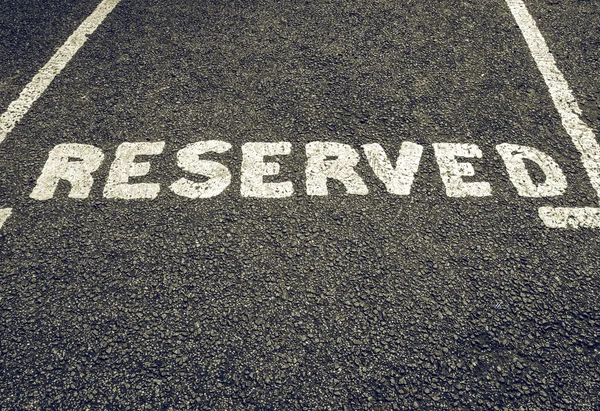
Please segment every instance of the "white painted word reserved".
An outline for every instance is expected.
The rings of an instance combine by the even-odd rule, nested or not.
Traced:
[[[88,197],[94,184],[93,173],[99,169],[105,157],[103,150],[91,145],[72,143],[56,145],[51,151],[30,197],[36,200],[52,199],[60,180],[70,183],[69,198],[84,199]],[[328,196],[328,180],[336,180],[342,184],[347,194],[366,195],[370,190],[355,169],[360,159],[360,152],[349,145],[336,142],[308,142],[305,147],[306,161],[305,177],[306,193],[312,196]],[[562,195],[567,187],[567,181],[559,165],[548,155],[535,148],[505,143],[495,147],[504,162],[508,175],[518,194],[524,197],[549,197]],[[182,171],[203,177],[196,181],[183,177],[171,183],[169,189],[178,196],[194,199],[219,196],[232,182],[232,173],[225,164],[202,158],[207,153],[223,154],[233,148],[229,142],[216,140],[193,142],[177,152],[177,165]],[[156,199],[162,186],[156,182],[130,182],[131,178],[145,177],[152,167],[149,157],[163,154],[165,141],[153,142],[126,142],[119,145],[104,185],[103,194],[106,199]],[[269,198],[281,198],[293,196],[294,186],[292,181],[272,181],[280,172],[282,165],[272,158],[292,154],[291,142],[248,142],[241,146],[242,153],[240,194],[244,197]],[[434,143],[433,147],[441,178],[449,197],[481,197],[493,195],[490,183],[482,181],[465,181],[464,177],[475,177],[475,170],[468,158],[482,158],[482,152],[477,145],[457,143]],[[375,143],[362,145],[362,151],[375,175],[385,186],[390,194],[409,196],[423,154],[423,146],[412,142],[403,142],[393,163],[380,144]],[[536,163],[546,178],[542,183],[534,182],[527,169],[525,160]],[[272,176],[266,183],[264,176]]]

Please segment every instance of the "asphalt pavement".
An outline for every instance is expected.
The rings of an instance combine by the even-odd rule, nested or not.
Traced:
[[[600,410],[600,228],[551,228],[540,218],[539,207],[598,207],[599,198],[506,0],[413,0],[197,1],[121,0],[0,145],[0,209],[12,209],[0,230],[0,409],[500,409]],[[7,1],[0,6],[0,113],[18,94],[100,1]],[[525,1],[582,110],[581,119],[600,136],[600,3],[590,0],[529,0]]]

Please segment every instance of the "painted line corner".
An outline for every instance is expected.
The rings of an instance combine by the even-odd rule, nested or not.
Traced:
[[[575,229],[580,228],[600,228],[600,208],[586,207],[577,208],[565,207],[540,207],[538,213],[544,224],[549,228],[571,228]]]
[[[600,198],[600,146],[593,131],[581,118],[581,110],[573,93],[565,77],[558,67],[556,61],[549,48],[533,17],[529,12],[523,0],[505,0],[526,42],[530,52],[548,88],[554,104],[561,118],[562,124],[576,148],[580,152],[583,165],[590,179],[591,184]]]
[[[12,213],[12,208],[7,208],[3,209],[0,209],[0,229],[1,229],[5,222],[10,216]]]
[[[530,52],[548,88],[555,107],[560,115],[563,126],[571,138],[574,145],[579,152],[592,186],[600,198],[600,145],[593,131],[581,118],[581,110],[574,95],[549,48],[535,21],[529,12],[523,0],[505,0],[528,46]],[[583,208],[540,207],[538,211],[539,216],[548,228],[600,228],[600,208],[581,207]]]

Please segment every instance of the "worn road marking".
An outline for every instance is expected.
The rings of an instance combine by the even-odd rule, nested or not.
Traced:
[[[561,118],[563,126],[572,139],[575,146],[581,154],[583,163],[592,185],[600,198],[600,146],[592,129],[583,122],[580,116],[582,112],[564,76],[557,66],[556,62],[534,20],[522,0],[505,0],[509,7],[525,39],[531,53],[548,87],[555,106]],[[556,228],[561,227],[600,227],[600,209],[586,207],[573,209],[559,208],[553,209],[545,207],[539,210],[539,215],[547,226]],[[562,224],[555,224],[560,220]]]
[[[8,208],[4,209],[0,209],[0,227],[1,229],[3,225],[7,219],[8,219],[12,212],[12,210],[11,208]]]
[[[599,223],[600,219],[600,208],[583,207],[581,208],[559,207],[541,207],[538,212],[540,217],[546,226],[552,228],[596,228],[600,227]]]
[[[10,103],[5,113],[0,116],[0,142],[1,144],[8,134],[29,110],[33,104],[43,93],[56,76],[63,70],[66,65],[87,40],[87,36],[91,35],[98,27],[109,13],[110,13],[121,0],[103,0],[97,7],[92,14],[85,19],[81,24],[51,58],[25,87],[17,99]]]

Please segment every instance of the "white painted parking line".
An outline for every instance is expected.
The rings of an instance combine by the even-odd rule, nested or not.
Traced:
[[[556,62],[536,24],[522,0],[506,0],[517,23],[521,30],[533,57],[549,89],[554,104],[560,115],[563,126],[572,139],[575,146],[581,154],[584,166],[591,180],[592,185],[600,197],[600,147],[592,130],[580,119],[581,111],[575,98],[565,78],[557,66]]]
[[[8,208],[4,209],[0,209],[0,227],[1,229],[3,225],[7,219],[8,219],[12,212],[12,210],[11,208]]]
[[[562,124],[582,157],[582,162],[590,179],[592,186],[600,196],[600,146],[592,129],[586,125],[581,118],[581,110],[564,76],[557,66],[556,62],[534,20],[522,0],[506,0],[509,7],[525,39],[531,53],[548,87],[555,106],[561,118]],[[558,228],[600,227],[600,209],[587,207],[579,208],[560,208],[542,207],[538,213],[547,227]]]
[[[91,35],[121,0],[103,0],[97,7],[92,14],[85,19],[81,24],[51,58],[25,87],[17,99],[10,103],[5,113],[0,116],[0,143],[4,142],[3,141],[16,125],[28,111],[36,100],[40,97],[56,76],[63,70],[66,65],[87,40],[87,36]]]
[[[539,210],[539,216],[547,227],[554,228],[600,228],[600,208],[583,207],[581,208],[541,207]]]

